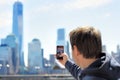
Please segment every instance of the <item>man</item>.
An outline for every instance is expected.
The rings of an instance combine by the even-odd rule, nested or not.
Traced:
[[[58,59],[60,63],[64,65],[73,76],[77,80],[119,80],[120,76],[120,64],[117,63],[113,58],[109,56],[105,53],[102,53],[102,46],[101,35],[100,31],[95,28],[88,26],[84,27],[80,27],[71,31],[70,34],[70,40],[72,51],[72,56],[75,63],[75,64],[70,61],[65,53],[61,54],[60,56],[64,58],[62,59]]]

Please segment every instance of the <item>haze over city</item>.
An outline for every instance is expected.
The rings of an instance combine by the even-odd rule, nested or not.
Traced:
[[[97,28],[101,30],[102,36],[103,44],[107,46],[107,50],[110,54],[111,51],[116,51],[116,48],[117,44],[120,44],[120,38],[118,37],[120,33],[120,22],[119,24],[120,18],[120,13],[119,8],[120,10],[120,4],[119,6],[120,1],[118,0],[58,0],[38,0],[35,1],[31,0],[18,0],[21,1],[23,4],[23,14],[24,22],[23,20],[24,36],[24,45],[25,61],[27,61],[27,56],[28,50],[27,52],[28,47],[28,43],[32,41],[32,39],[37,38],[41,41],[42,48],[44,49],[44,56],[48,58],[49,54],[55,54],[56,52],[56,47],[57,33],[57,29],[61,28],[65,28],[66,30],[66,37],[67,41],[69,39],[69,35],[68,35],[70,31],[71,30],[80,26],[87,25],[95,26]],[[1,0],[0,3],[0,39],[5,37],[12,32],[12,25],[13,3],[17,0]]]

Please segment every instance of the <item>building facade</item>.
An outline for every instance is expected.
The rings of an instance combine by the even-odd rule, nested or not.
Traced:
[[[15,36],[16,35],[11,34],[9,35],[4,39],[2,39],[1,44],[2,45],[7,45],[11,50],[11,57],[13,69],[14,74],[17,74],[19,70],[19,54],[18,50],[19,46],[18,48],[18,42]]]
[[[13,6],[13,25],[12,32],[16,37],[18,41],[19,49],[19,63],[20,67],[23,67],[24,66],[24,62],[23,59],[24,61],[23,47],[23,5],[20,1],[16,1]]]
[[[43,49],[41,48],[41,44],[39,40],[40,39],[33,39],[32,42],[31,41],[28,45],[28,65],[29,69],[32,69],[34,73],[35,72],[41,70],[43,67]]]
[[[116,60],[120,65],[120,45],[117,45],[116,48],[116,52],[111,52],[112,55]]]
[[[14,67],[12,63],[12,50],[9,46],[4,44],[5,45],[0,45],[0,75],[14,74],[14,70],[13,69]]]

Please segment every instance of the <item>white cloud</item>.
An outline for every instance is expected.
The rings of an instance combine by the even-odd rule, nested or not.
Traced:
[[[11,9],[12,11],[12,5],[14,0],[1,0],[0,3],[0,28],[5,27],[11,26],[11,22],[12,20],[11,19],[12,13]]]
[[[10,5],[14,3],[14,2],[18,0],[1,0],[0,2],[0,6],[3,5],[8,5],[9,4]],[[21,2],[25,2],[27,0],[20,0]]]
[[[0,2],[0,6],[9,5],[11,5],[16,1],[18,0],[1,0]]]
[[[52,5],[46,5],[40,6],[33,10],[35,10],[35,12],[46,12],[51,10],[54,6],[55,5],[50,4]]]
[[[12,13],[8,12],[2,12],[0,15],[0,27],[2,27],[13,26],[11,25],[12,21],[11,18],[12,20],[11,16],[12,18]]]
[[[29,13],[30,16],[34,11],[34,14],[37,14],[43,12],[47,12],[53,10],[61,10],[59,9],[63,10],[63,9],[65,10],[70,9],[68,10],[77,9],[83,9],[89,7],[95,7],[103,5],[111,2],[113,0],[69,0],[69,1],[62,3],[52,3],[52,2],[46,5],[46,4],[32,6],[31,9],[27,9],[26,7],[27,10],[25,11]],[[12,10],[12,7],[13,3],[17,0],[1,0],[0,3],[0,8],[1,6],[0,11],[1,11],[0,14],[1,12],[0,17],[0,27],[7,26],[11,26],[12,19],[11,15],[12,17],[12,13],[11,9]],[[24,3],[22,4],[26,4],[30,1],[26,0],[19,0]],[[106,14],[107,17],[111,15],[110,14]],[[2,8],[7,7],[8,7],[8,8],[4,9],[1,8],[4,7]],[[9,8],[10,7],[11,7],[10,10]]]
[[[1,0],[0,3],[0,28],[3,27],[13,26],[12,25],[12,13],[13,3],[18,0]],[[25,2],[27,0],[20,0],[21,2]]]
[[[11,31],[11,29],[12,23],[11,16],[9,12],[4,12],[0,14],[0,38],[5,38],[7,34],[8,35]]]
[[[106,12],[105,17],[110,17],[111,15],[111,13],[107,13]]]
[[[95,7],[103,5],[108,3],[112,1],[110,0],[72,0],[72,1],[65,4],[64,5],[65,8],[70,9],[80,9],[90,7]]]
[[[34,12],[38,13],[41,12],[45,12],[53,10],[69,10],[78,9],[82,9],[90,7],[96,7],[104,5],[109,3],[113,0],[71,0],[67,1],[63,3],[50,3],[46,5],[44,5],[46,4],[40,5],[33,6],[33,7],[31,11]]]
[[[0,3],[0,5],[5,5],[9,3],[10,2],[12,2],[12,0],[1,0]]]

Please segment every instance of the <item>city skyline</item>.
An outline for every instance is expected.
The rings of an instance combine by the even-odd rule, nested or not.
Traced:
[[[119,13],[120,4],[119,6],[120,1],[118,0],[90,0],[92,1],[86,0],[69,0],[71,1],[65,0],[67,1],[62,0],[58,1],[50,0],[45,1],[39,0],[40,1],[24,0],[18,0],[21,1],[23,3],[24,7],[24,46],[25,58],[27,61],[27,47],[28,43],[31,42],[32,39],[37,38],[41,41],[42,46],[43,50],[44,48],[45,54],[48,57],[49,54],[55,54],[56,50],[57,30],[57,29],[61,28],[65,28],[66,30],[66,36],[67,40],[69,39],[68,36],[69,31],[79,26],[86,25],[90,25],[94,26],[100,30],[102,34],[102,38],[104,46],[105,45],[107,45],[107,50],[108,52],[115,51],[116,53],[116,48],[117,44],[120,44],[120,39],[118,36],[120,33],[119,29],[120,30],[119,26],[120,26],[119,22],[120,18],[120,11]],[[0,4],[0,35],[0,39],[4,38],[9,34],[12,32],[12,14],[13,3],[17,0],[2,0]],[[48,44],[49,42],[49,46]]]

